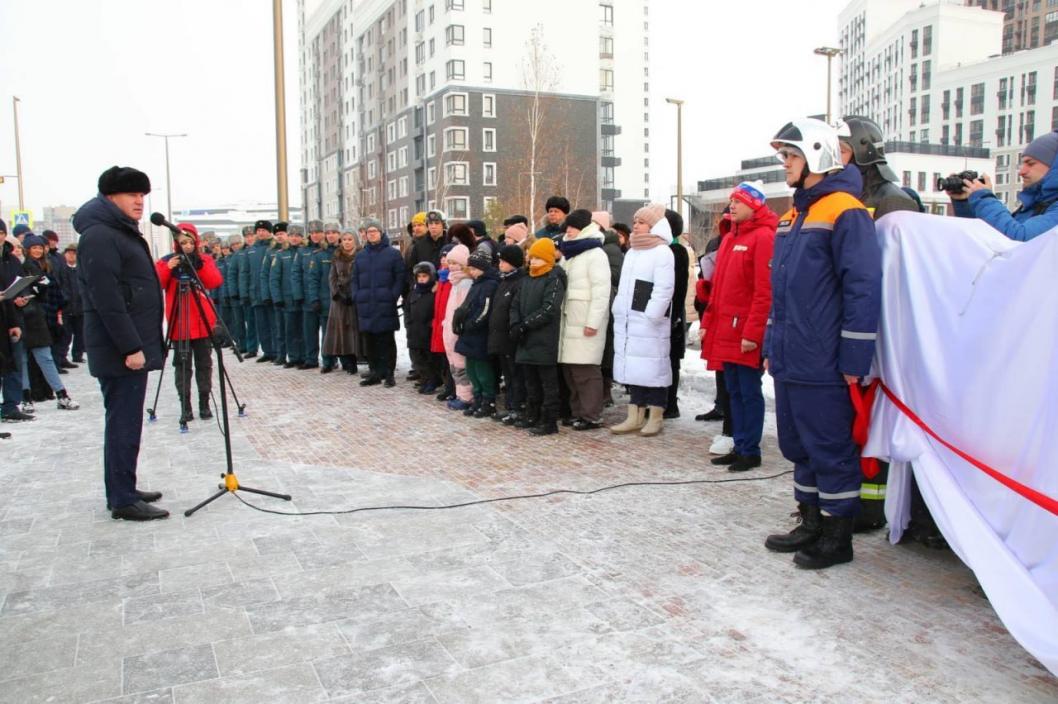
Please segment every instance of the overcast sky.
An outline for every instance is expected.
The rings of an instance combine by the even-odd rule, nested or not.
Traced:
[[[188,132],[189,137],[170,140],[173,209],[241,202],[275,202],[276,196],[271,2],[264,0],[0,0],[0,176],[16,173],[11,96],[18,95],[26,206],[39,213],[44,205],[79,205],[93,195],[98,174],[112,164],[132,165],[149,173],[154,187],[150,208],[164,211],[166,197],[163,140],[144,136],[144,132]],[[836,15],[848,0],[762,0],[748,5],[690,0],[651,0],[651,186],[653,199],[665,201],[675,188],[675,110],[664,97],[684,98],[684,190],[691,193],[698,179],[730,174],[741,159],[767,155],[769,138],[788,118],[825,111],[826,61],[811,49],[836,43]],[[299,202],[297,17],[295,0],[284,0],[286,47],[290,202]],[[8,178],[0,187],[0,207],[5,217],[17,203],[17,183]],[[496,0],[496,12],[503,3],[523,0]]]

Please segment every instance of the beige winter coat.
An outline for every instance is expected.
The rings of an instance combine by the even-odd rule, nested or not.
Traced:
[[[608,257],[600,245],[570,258],[564,256],[560,263],[567,276],[567,283],[562,314],[559,347],[559,364],[601,364],[606,342],[610,299],[611,275]],[[577,240],[596,239],[601,243],[605,235],[594,222],[577,235]],[[593,337],[587,337],[584,333],[585,326],[598,331]]]

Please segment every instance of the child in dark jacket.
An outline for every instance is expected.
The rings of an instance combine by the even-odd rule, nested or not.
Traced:
[[[464,415],[479,418],[491,416],[495,413],[496,381],[494,369],[488,353],[489,317],[492,311],[493,301],[499,282],[499,277],[488,251],[475,250],[469,257],[465,270],[473,282],[465,300],[453,317],[453,326],[459,337],[455,345],[455,350],[466,357],[466,372],[472,386],[473,404],[464,411]]]
[[[566,283],[563,271],[555,266],[555,244],[550,238],[545,237],[536,241],[529,250],[529,277],[523,280],[510,315],[510,333],[517,343],[516,362],[522,365],[525,372],[527,396],[525,417],[515,423],[515,427],[528,428],[530,433],[539,436],[558,433],[557,420],[559,409],[558,369],[557,365],[562,303],[565,293]]]
[[[512,426],[520,419],[526,396],[524,370],[515,360],[517,345],[510,335],[510,318],[512,306],[525,276],[523,250],[517,245],[506,245],[499,251],[499,283],[495,297],[491,316],[488,343],[488,353],[499,360],[505,386],[505,410],[496,412],[492,418]]]
[[[413,266],[413,275],[414,285],[406,297],[405,322],[407,333],[407,345],[413,368],[419,373],[420,379],[419,386],[422,393],[433,393],[441,386],[440,371],[430,350],[434,316],[436,271],[432,263],[424,261]]]

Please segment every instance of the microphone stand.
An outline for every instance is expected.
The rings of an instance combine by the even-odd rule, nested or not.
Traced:
[[[218,491],[183,514],[188,517],[227,493],[234,493],[239,490],[270,497],[290,501],[291,496],[240,485],[233,468],[227,396],[226,373],[224,362],[223,347],[218,336],[211,329],[209,338],[216,355],[219,373],[222,424],[226,461],[226,472],[221,476],[225,483],[218,485]],[[180,258],[182,267],[189,273],[192,280],[192,297],[204,322],[209,321],[201,298],[205,298],[225,339],[231,339],[230,333],[210,298],[206,296],[199,296],[198,291],[206,291],[190,259],[184,252],[179,243],[179,236],[183,233],[177,228],[170,228],[175,245],[176,255]],[[234,353],[239,361],[244,361],[238,350],[234,349]]]

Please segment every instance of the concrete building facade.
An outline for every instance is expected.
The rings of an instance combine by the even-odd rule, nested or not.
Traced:
[[[839,87],[840,114],[862,114],[878,121],[889,140],[916,143],[934,143],[944,146],[987,148],[993,161],[984,171],[994,176],[996,195],[1012,208],[1021,185],[1016,173],[1022,149],[1036,136],[1058,127],[1058,43],[1003,55],[1004,13],[950,2],[921,3],[917,0],[853,0],[839,16],[840,45],[843,51]]]
[[[966,0],[966,4],[1004,13],[1002,52],[1006,54],[1047,45],[1058,38],[1058,0]]]
[[[380,218],[391,231],[402,227],[415,212],[437,207],[454,219],[479,218],[493,223],[514,212],[540,218],[545,198],[559,192],[581,207],[613,207],[623,198],[646,198],[649,175],[649,18],[647,0],[540,0],[531,4],[501,0],[323,0],[311,8],[299,0],[302,184],[306,217],[352,222],[366,215]]]

